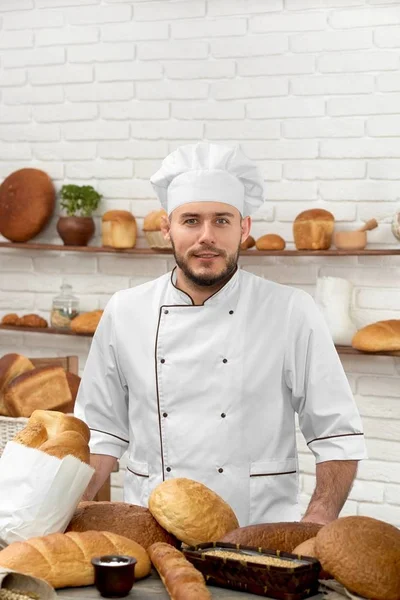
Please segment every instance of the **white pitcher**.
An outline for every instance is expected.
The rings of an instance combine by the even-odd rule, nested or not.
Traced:
[[[350,346],[353,335],[357,332],[357,328],[351,317],[351,309],[353,294],[353,284],[346,279],[327,276],[317,278],[315,300],[325,319],[335,344],[340,345],[346,345]]]

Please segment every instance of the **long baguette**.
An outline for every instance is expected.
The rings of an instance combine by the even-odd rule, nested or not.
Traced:
[[[109,532],[88,531],[83,533],[71,532],[66,534],[56,533],[41,537],[31,538],[23,542],[14,542],[0,552],[0,565],[22,573],[44,579],[55,588],[87,586],[94,584],[94,569],[91,563],[92,557],[110,554],[116,554],[132,556],[136,558],[135,575],[138,579],[144,577],[150,573],[151,565],[148,555],[144,548],[132,540]]]
[[[148,550],[152,563],[157,570],[171,600],[210,600],[212,597],[206,586],[203,575],[189,562],[179,550],[168,544],[162,542],[158,542],[151,545]]]

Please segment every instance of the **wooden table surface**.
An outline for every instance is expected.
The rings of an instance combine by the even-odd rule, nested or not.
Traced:
[[[150,576],[135,583],[130,593],[126,598],[129,600],[169,600],[169,596],[157,574],[153,570]],[[94,586],[89,587],[75,588],[66,588],[58,591],[57,595],[60,599],[67,600],[98,600],[101,596]],[[256,600],[262,596],[247,593],[234,591],[213,586],[208,586],[213,599],[230,600]],[[322,600],[323,594],[314,595],[311,600]]]

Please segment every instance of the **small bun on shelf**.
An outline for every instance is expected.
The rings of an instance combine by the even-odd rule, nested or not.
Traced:
[[[256,244],[256,242],[254,238],[250,235],[241,243],[240,248],[242,250],[246,250],[251,248],[255,246]]]
[[[171,249],[172,247],[170,240],[166,239],[161,231],[161,223],[163,218],[168,216],[165,210],[161,208],[161,210],[151,212],[144,218],[143,229],[147,242],[152,249],[159,250]]]
[[[82,313],[73,319],[72,320],[70,326],[71,330],[77,333],[94,334],[102,316],[104,311],[102,310],[95,310],[88,312]]]
[[[272,251],[284,250],[286,245],[285,240],[280,236],[276,234],[265,234],[256,240],[256,246],[257,250],[274,250]]]

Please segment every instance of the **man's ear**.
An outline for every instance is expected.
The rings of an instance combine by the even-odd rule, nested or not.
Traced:
[[[248,237],[250,233],[251,227],[251,220],[250,216],[247,216],[242,219],[241,224],[241,243],[243,243]]]
[[[161,231],[163,234],[165,239],[168,240],[170,239],[170,221],[168,217],[164,215],[162,215],[160,223]]]

